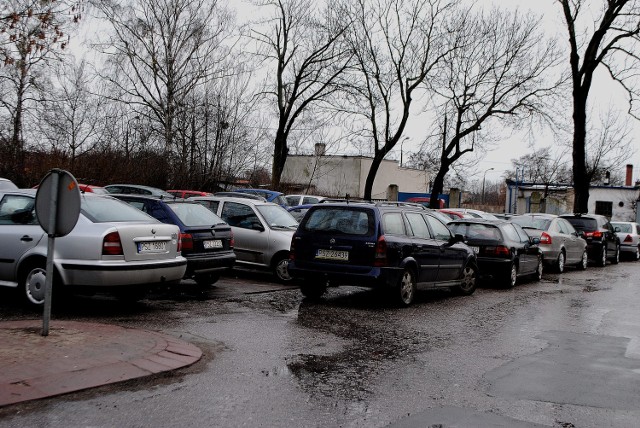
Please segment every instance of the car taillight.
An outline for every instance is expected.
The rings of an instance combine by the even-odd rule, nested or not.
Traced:
[[[632,242],[632,238],[631,235],[627,235],[624,240],[624,242]]]
[[[180,234],[181,246],[181,251],[186,251],[193,250],[193,239],[191,234],[186,233],[182,233]]]
[[[505,246],[486,246],[481,248],[480,255],[484,256],[503,257],[508,258],[511,254],[509,248]]]
[[[546,232],[542,232],[540,239],[540,244],[552,245],[552,240],[551,236],[547,233]]]
[[[295,248],[294,241],[295,237],[294,239],[292,239],[290,247],[289,258],[290,261],[295,261],[294,246]]]
[[[381,235],[378,239],[376,243],[375,249],[375,253],[373,266],[378,267],[382,267],[387,265],[387,246],[386,241],[384,235]]]
[[[594,231],[592,232],[586,232],[584,233],[585,237],[589,237],[597,239],[601,239],[603,235],[601,231]]]
[[[123,255],[123,251],[121,242],[120,237],[118,232],[111,232],[104,237],[103,242],[102,251],[102,255]]]

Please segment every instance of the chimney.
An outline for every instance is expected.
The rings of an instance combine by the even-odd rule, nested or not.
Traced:
[[[315,146],[315,155],[319,157],[325,155],[326,145],[323,143],[316,143]]]
[[[632,186],[633,166],[632,164],[627,164],[626,167],[626,173],[625,186]]]

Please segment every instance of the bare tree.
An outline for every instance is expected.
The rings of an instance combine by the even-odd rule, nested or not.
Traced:
[[[261,59],[259,63],[276,68],[265,85],[264,93],[272,97],[277,107],[277,124],[275,132],[271,184],[272,188],[278,189],[289,149],[288,139],[301,117],[316,105],[323,103],[339,88],[334,84],[351,60],[350,53],[339,42],[348,24],[336,25],[331,9],[322,10],[317,7],[317,2],[310,0],[263,0],[260,5],[274,9],[274,16],[262,23],[262,29],[254,29],[250,35],[258,44],[257,56]]]
[[[514,170],[505,172],[508,177],[519,179],[517,180],[548,185],[560,183],[566,184],[570,183],[571,173],[568,160],[565,156],[566,153],[553,153],[551,145],[537,150],[532,148],[532,152],[511,161],[514,166]]]
[[[355,126],[360,128],[359,133],[373,144],[373,160],[365,182],[364,199],[371,199],[373,186],[377,172],[382,161],[401,139],[410,117],[413,100],[422,87],[425,81],[447,52],[443,42],[445,16],[452,10],[452,4],[445,0],[377,0],[373,1],[359,0],[343,1],[340,12],[344,19],[351,23],[347,38],[355,57],[355,64],[350,71],[350,81],[346,83],[348,90],[344,109],[355,117]]]
[[[557,60],[554,43],[544,41],[536,19],[494,9],[489,11],[482,11],[476,15],[465,13],[452,18],[460,23],[458,32],[453,34],[450,42],[456,49],[447,59],[432,82],[433,89],[437,95],[434,100],[436,116],[443,119],[439,123],[441,134],[439,171],[435,175],[431,197],[431,206],[435,208],[439,196],[443,191],[444,179],[452,165],[459,161],[462,156],[473,151],[486,140],[487,130],[499,124],[508,125],[536,115],[545,116],[544,98],[556,93],[560,82],[549,78],[552,69]]]
[[[174,141],[185,134],[186,111],[193,102],[197,92],[206,82],[222,76],[227,72],[223,58],[229,54],[229,47],[224,44],[228,40],[231,17],[215,0],[104,0],[95,3],[114,30],[107,39],[98,45],[102,52],[109,56],[108,68],[102,77],[126,96],[127,101],[146,119],[156,124],[160,139],[163,143],[163,155],[168,159],[176,151],[178,160],[184,157],[185,140]]]
[[[604,68],[615,82],[619,82],[629,95],[629,112],[636,117],[634,104],[640,95],[634,81],[640,63],[638,55],[640,28],[640,0],[609,0],[589,8],[588,0],[556,0],[561,7],[569,38],[570,53],[569,58],[572,86],[573,114],[573,178],[575,193],[574,212],[588,212],[590,174],[587,159],[587,102],[594,79],[594,74],[598,68]],[[593,25],[593,30],[583,29]]]

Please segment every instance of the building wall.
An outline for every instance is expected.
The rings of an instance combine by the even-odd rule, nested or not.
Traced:
[[[636,202],[640,196],[640,190],[633,188],[611,187],[591,187],[590,192],[588,207],[590,213],[596,213],[596,201],[612,202],[612,214],[611,219],[615,221],[636,221]]]

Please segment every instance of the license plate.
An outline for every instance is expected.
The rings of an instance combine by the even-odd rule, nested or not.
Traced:
[[[148,253],[161,252],[165,252],[167,248],[166,245],[167,245],[166,241],[149,241],[145,242],[140,242],[137,244],[138,248],[138,253]]]
[[[474,253],[478,254],[479,252],[479,247],[477,246],[471,246],[471,247],[474,252]]]
[[[223,245],[221,240],[204,240],[203,243],[204,249],[223,248]]]
[[[322,249],[318,249],[315,258],[318,259],[333,260],[348,261],[349,257],[349,251],[326,250]]]

